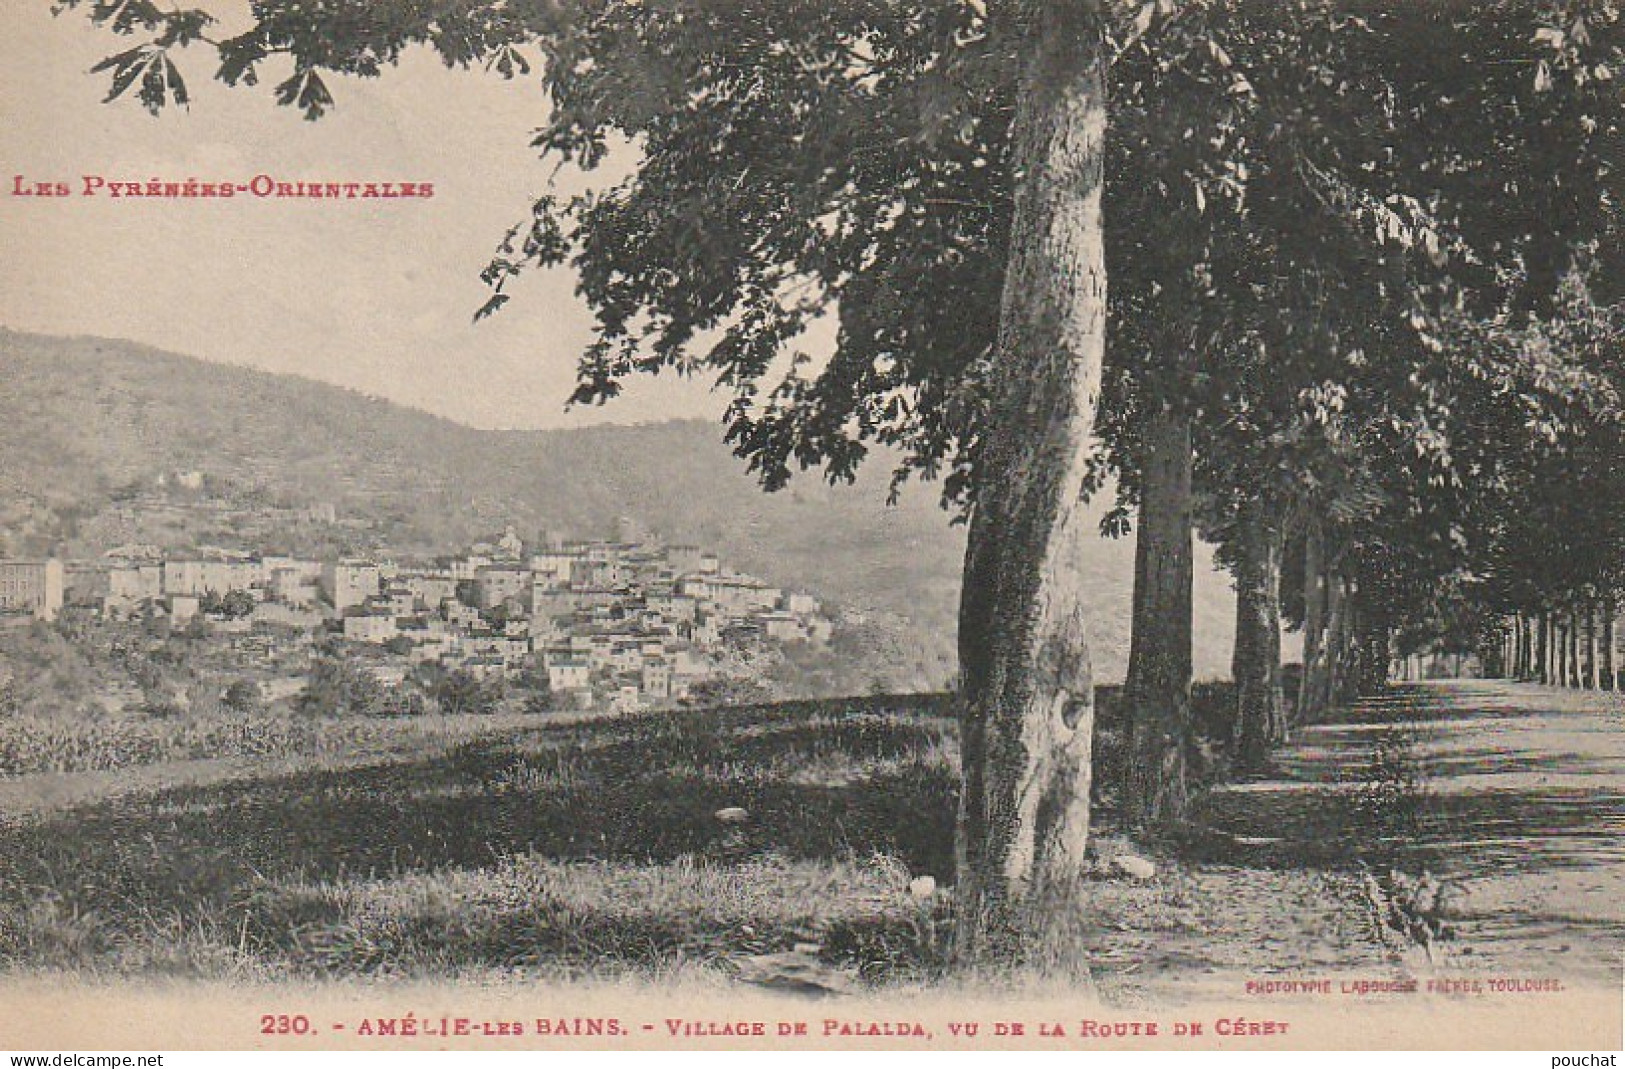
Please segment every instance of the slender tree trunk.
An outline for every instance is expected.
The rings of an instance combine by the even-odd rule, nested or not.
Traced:
[[[1579,689],[1586,685],[1587,669],[1585,657],[1586,644],[1585,639],[1585,620],[1583,611],[1576,609],[1571,618],[1573,659],[1572,666],[1573,686]]]
[[[1597,690],[1601,689],[1601,661],[1598,647],[1599,631],[1597,619],[1597,606],[1595,600],[1588,600],[1585,613],[1585,636],[1586,652],[1585,663],[1586,677],[1584,685],[1590,689]]]
[[[1539,681],[1544,681],[1545,671],[1544,661],[1545,639],[1544,633],[1545,619],[1544,614],[1539,614],[1531,618],[1530,623],[1531,633],[1531,648],[1529,678]]]
[[[1540,613],[1534,618],[1535,642],[1535,649],[1533,662],[1533,679],[1544,683],[1546,676],[1546,617],[1544,613]]]
[[[1533,644],[1530,660],[1530,669],[1529,678],[1536,681],[1541,681],[1544,674],[1544,615],[1538,614],[1530,618],[1531,639]]]
[[[1541,670],[1540,681],[1544,684],[1551,685],[1555,677],[1554,649],[1555,645],[1554,621],[1550,611],[1543,611],[1540,618],[1541,636]]]
[[[1566,635],[1561,616],[1554,614],[1552,624],[1552,630],[1554,669],[1553,680],[1554,685],[1561,687],[1566,686],[1566,667],[1567,645]]]
[[[1537,677],[1541,683],[1549,684],[1551,680],[1551,618],[1549,612],[1544,611],[1538,616]]]
[[[1524,680],[1528,678],[1529,654],[1529,618],[1520,611],[1516,616],[1516,643],[1511,677],[1515,680]]]
[[[1021,91],[1013,127],[1015,200],[988,424],[978,455],[977,491],[968,540],[960,616],[963,784],[956,838],[956,959],[967,969],[1021,967],[1071,977],[1086,972],[1078,930],[1085,895],[1094,704],[1087,631],[1093,593],[1080,569],[1085,542],[1099,536],[1082,503],[1104,352],[1106,285],[1101,209],[1106,114],[1103,23],[1099,0],[1032,0]]]
[[[1359,644],[1356,635],[1358,631],[1357,608],[1348,582],[1340,574],[1332,580],[1335,596],[1332,604],[1336,610],[1328,612],[1328,708],[1341,707],[1350,701],[1355,690],[1359,673],[1358,654]]]
[[[1569,647],[1567,627],[1562,616],[1554,616],[1554,640],[1556,648],[1556,667],[1555,684],[1560,687],[1568,687],[1568,657]]]
[[[1358,657],[1361,668],[1357,683],[1356,695],[1361,697],[1377,693],[1389,682],[1390,648],[1393,640],[1390,628],[1362,618],[1362,625],[1358,639],[1360,650]]]
[[[1302,674],[1300,681],[1296,717],[1300,724],[1319,713],[1322,707],[1319,697],[1324,691],[1324,648],[1326,609],[1325,533],[1318,519],[1311,518],[1306,527],[1304,582],[1305,613]]]
[[[1568,615],[1568,634],[1563,645],[1567,662],[1563,666],[1563,687],[1579,687],[1579,612],[1570,611]]]
[[[1280,588],[1284,533],[1272,518],[1251,511],[1242,517],[1241,556],[1237,571],[1237,617],[1231,674],[1236,688],[1237,709],[1233,745],[1238,766],[1252,772],[1266,765],[1271,748],[1286,740],[1285,706],[1280,670],[1281,647],[1280,630],[1281,617]]]
[[[1193,569],[1191,484],[1193,461],[1190,417],[1181,411],[1165,408],[1150,418],[1141,465],[1141,501],[1137,528],[1130,654],[1123,694],[1130,737],[1128,765],[1124,777],[1124,800],[1128,817],[1141,828],[1169,828],[1182,821],[1187,806],[1186,755],[1191,742],[1192,610]]]
[[[1324,585],[1326,593],[1326,604],[1321,667],[1315,699],[1315,708],[1321,712],[1331,709],[1339,700],[1347,667],[1347,648],[1348,610],[1347,590],[1339,566],[1334,563],[1328,565]]]
[[[1362,594],[1358,581],[1344,577],[1343,613],[1341,637],[1341,666],[1337,672],[1338,686],[1336,702],[1346,704],[1381,690],[1389,680],[1389,666],[1391,662],[1391,628]]]
[[[1612,595],[1607,595],[1603,601],[1602,639],[1603,673],[1605,684],[1609,690],[1619,690],[1616,647],[1616,604]]]

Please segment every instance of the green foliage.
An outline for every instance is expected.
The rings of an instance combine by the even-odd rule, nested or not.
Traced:
[[[430,688],[430,696],[438,703],[440,711],[446,715],[489,715],[496,711],[505,693],[505,686],[500,676],[492,676],[482,679],[466,669],[458,668],[448,673]]]
[[[699,680],[691,687],[686,703],[699,708],[723,708],[756,706],[772,702],[775,696],[771,686],[763,680],[747,676],[733,675],[718,675]]]
[[[423,694],[418,690],[403,686],[399,686],[386,690],[381,697],[376,714],[385,717],[417,717],[425,715],[428,711],[428,706]]]
[[[258,603],[252,595],[243,590],[231,590],[222,595],[214,591],[207,591],[200,600],[200,611],[206,615],[215,616],[228,620],[243,619],[252,615]]]
[[[1203,529],[1232,544],[1244,509],[1320,520],[1339,572],[1356,578],[1367,621],[1384,629],[1440,616],[1417,592],[1491,579],[1478,597],[1522,604],[1615,584],[1625,545],[1609,510],[1618,481],[1617,342],[1580,339],[1565,279],[1580,277],[1600,310],[1620,300],[1624,135],[1618,73],[1625,70],[1625,20],[1608,0],[1512,0],[1480,6],[1140,1],[1112,5],[1107,219],[1112,331],[1096,487],[1115,469],[1122,500],[1107,524],[1120,532],[1137,492],[1144,420],[1169,405],[1195,414]],[[806,467],[849,481],[876,444],[898,457],[894,479],[940,476],[948,503],[972,503],[1010,220],[1010,132],[1025,4],[953,0],[913,6],[862,0],[833,5],[781,0],[517,6],[481,0],[430,13],[415,0],[359,10],[266,0],[243,33],[218,45],[223,81],[250,82],[269,55],[290,55],[295,71],[275,96],[315,118],[332,103],[319,71],[375,76],[412,44],[428,44],[453,66],[485,62],[507,77],[535,70],[551,105],[534,147],[589,178],[586,193],[547,192],[501,241],[485,273],[493,313],[525,271],[568,263],[599,328],[578,366],[577,402],[606,402],[642,372],[710,373],[732,396],[726,438],[769,489]],[[182,94],[167,51],[202,38],[198,12],[95,2],[91,20],[154,40],[107,60],[115,97],[137,84],[149,109]],[[1497,504],[1521,494],[1580,534],[1543,553],[1533,525],[1506,521]],[[825,316],[837,324],[834,354],[805,354],[807,329]]]
[[[263,700],[259,685],[250,679],[239,679],[230,684],[221,697],[221,702],[225,709],[241,715],[250,715],[263,709]]]
[[[342,655],[325,654],[317,657],[312,664],[305,687],[297,699],[297,707],[306,714],[329,717],[379,714],[382,709],[382,689],[374,678],[361,667]]]

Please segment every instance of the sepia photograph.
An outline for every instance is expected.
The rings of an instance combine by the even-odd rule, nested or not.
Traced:
[[[7,0],[0,3],[0,1047],[16,1065],[94,1065],[66,1052],[253,1051],[1554,1051],[1599,1066],[1625,1041],[1625,11],[1604,0]]]

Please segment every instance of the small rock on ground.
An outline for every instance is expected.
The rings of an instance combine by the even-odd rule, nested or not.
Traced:
[[[1154,863],[1146,859],[1133,855],[1123,854],[1112,857],[1109,864],[1111,871],[1115,874],[1126,876],[1138,880],[1147,880],[1153,878],[1156,874],[1156,867]]]

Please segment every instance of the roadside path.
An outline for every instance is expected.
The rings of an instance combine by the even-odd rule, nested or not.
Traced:
[[[1239,852],[1269,863],[1364,864],[1384,889],[1430,874],[1444,892],[1436,918],[1448,931],[1435,945],[1436,964],[1442,971],[1525,977],[1562,977],[1566,983],[1617,988],[1625,949],[1625,694],[1576,691],[1495,680],[1453,680],[1399,686],[1344,713],[1335,722],[1304,728],[1278,757],[1276,777],[1222,788],[1209,801],[1208,823],[1233,838]]]

